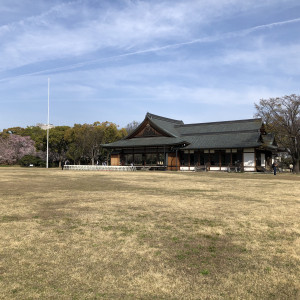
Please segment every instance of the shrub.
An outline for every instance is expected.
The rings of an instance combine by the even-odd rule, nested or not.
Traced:
[[[41,167],[45,167],[45,160],[44,162],[41,158],[31,155],[25,155],[19,160],[19,164],[24,167],[27,167],[31,165]]]

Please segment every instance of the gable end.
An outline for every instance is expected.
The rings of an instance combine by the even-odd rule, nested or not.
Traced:
[[[148,116],[146,116],[145,120],[138,126],[136,130],[134,130],[131,134],[126,137],[126,139],[138,138],[153,137],[172,137],[172,135],[171,135],[164,130],[164,129],[159,127],[148,118]]]

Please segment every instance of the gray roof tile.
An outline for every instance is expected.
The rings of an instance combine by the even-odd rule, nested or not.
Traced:
[[[262,119],[246,119],[248,120],[226,121],[220,122],[204,123],[194,124],[190,124],[175,126],[177,130],[181,135],[190,134],[199,134],[203,133],[205,134],[210,133],[233,132],[246,131],[254,130],[259,131],[262,125]]]
[[[230,121],[193,124],[185,124],[179,120],[170,119],[148,113],[147,112],[145,119],[149,119],[154,125],[171,136],[172,137],[143,137],[135,138],[133,134],[122,140],[109,144],[103,146],[107,148],[143,147],[149,146],[178,145],[184,143],[188,145],[183,149],[209,149],[242,148],[246,148],[263,146],[270,147],[274,140],[273,135],[265,135],[262,139],[260,130],[263,124],[261,119],[253,119]]]
[[[186,136],[184,137],[189,144],[185,149],[214,149],[237,148],[242,148],[257,147],[261,145],[261,142],[259,141],[260,133],[256,132],[246,132],[237,134],[236,132],[231,132],[233,133],[208,134],[193,136]]]
[[[181,144],[185,142],[182,138],[172,137],[147,137],[143,138],[139,138],[125,139],[121,140],[108,144],[102,145],[103,147],[108,148],[122,148],[139,147],[152,146],[175,145]]]

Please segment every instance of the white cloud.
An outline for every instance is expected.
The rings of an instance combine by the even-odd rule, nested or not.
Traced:
[[[14,19],[5,22],[0,8],[0,65],[0,89],[2,108],[7,110],[13,107],[34,118],[33,108],[47,109],[47,76],[51,76],[51,98],[57,122],[90,122],[105,118],[120,123],[124,116],[124,109],[128,109],[128,123],[137,116],[142,118],[147,111],[184,120],[199,122],[205,113],[208,122],[213,116],[217,119],[233,119],[238,112],[239,117],[251,117],[254,102],[260,99],[294,93],[299,91],[300,47],[296,20],[279,19],[280,3],[291,8],[296,2],[292,0],[243,1],[237,0],[220,0],[202,1],[192,0],[138,1],[128,0],[104,1],[81,0],[66,3],[61,0],[46,1],[40,0],[38,8],[32,7],[33,1],[27,0],[21,1],[11,0],[13,4],[5,6],[6,12],[15,5]],[[266,10],[276,7],[269,15],[277,16],[266,21]]]
[[[245,1],[241,2],[236,0],[208,1],[160,1],[156,2],[138,1],[119,1],[122,5],[114,5],[110,2],[103,2],[102,6],[97,7],[90,1],[76,1],[55,5],[39,15],[28,17],[22,20],[0,27],[0,33],[2,44],[0,51],[0,64],[2,71],[11,69],[26,65],[49,60],[53,61],[57,59],[77,57],[92,53],[97,51],[101,51],[98,56],[110,56],[109,53],[116,53],[134,50],[139,51],[143,49],[160,47],[167,44],[174,44],[195,39],[206,35],[207,26],[215,23],[224,17],[250,8],[254,9],[258,4],[254,1]],[[268,2],[258,5],[268,5]],[[216,35],[216,40],[222,37]]]
[[[54,7],[47,12],[35,17],[31,17],[12,24],[5,25],[0,28],[1,38],[3,42],[0,52],[0,60],[2,69],[9,69],[23,65],[40,61],[80,55],[103,49],[111,48],[117,50],[124,50],[145,45],[149,45],[158,41],[163,38],[170,39],[182,35],[187,32],[182,24],[183,18],[176,13],[176,10],[164,9],[162,5],[151,5],[148,3],[139,2],[135,5],[131,4],[120,10],[112,7],[103,12],[100,9],[97,15],[92,7],[85,7],[83,14],[81,4],[76,2],[59,5]]]

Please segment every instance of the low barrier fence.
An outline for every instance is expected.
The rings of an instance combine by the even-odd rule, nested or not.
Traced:
[[[64,168],[64,170],[84,170],[88,171],[89,170],[93,171],[97,170],[102,171],[136,171],[136,167],[134,166],[112,166],[94,165],[65,165]]]

